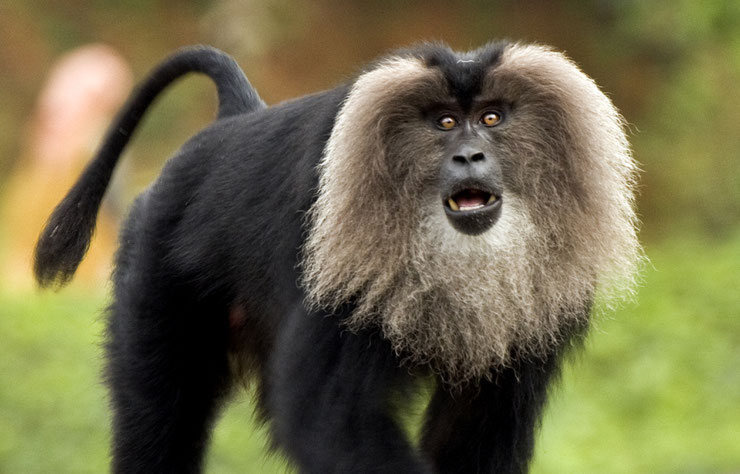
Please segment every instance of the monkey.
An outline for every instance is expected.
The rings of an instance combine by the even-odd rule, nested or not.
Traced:
[[[352,80],[332,88],[267,107],[232,58],[207,46],[177,52],[151,73],[119,113],[95,158],[53,213],[36,246],[35,273],[41,286],[61,286],[73,276],[93,234],[96,213],[118,158],[150,102],[171,82],[189,72],[203,72],[215,81],[219,97],[218,118],[183,145],[165,164],[160,175],[133,203],[120,234],[106,334],[106,376],[113,410],[112,471],[117,472],[201,472],[214,420],[239,381],[254,385],[257,411],[268,426],[272,443],[300,473],[413,473],[526,473],[533,453],[535,434],[547,397],[566,356],[587,334],[595,300],[608,309],[633,292],[641,256],[634,196],[638,172],[627,138],[624,119],[600,88],[565,55],[547,46],[499,41],[462,53],[440,43],[424,43],[389,53],[359,71]],[[430,392],[417,438],[406,433],[400,419],[414,395],[426,386]]]

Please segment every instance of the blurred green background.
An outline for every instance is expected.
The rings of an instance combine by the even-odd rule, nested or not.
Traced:
[[[607,93],[629,121],[634,152],[643,169],[638,206],[643,223],[641,235],[649,259],[636,300],[598,319],[584,351],[570,362],[546,412],[533,468],[535,473],[740,473],[740,93],[740,2],[732,0],[706,2],[617,0],[583,1],[462,1],[256,0],[118,1],[93,0],[3,1],[0,5],[0,337],[0,473],[99,472],[107,470],[109,412],[100,375],[103,309],[108,298],[107,273],[113,239],[102,230],[90,253],[89,270],[62,292],[41,292],[32,286],[27,265],[34,238],[54,203],[63,195],[71,179],[59,170],[78,171],[91,152],[91,143],[67,144],[74,136],[71,119],[61,121],[56,143],[43,147],[50,119],[71,113],[69,104],[48,109],[42,96],[57,66],[70,51],[93,42],[109,45],[125,66],[114,89],[126,93],[129,77],[142,78],[157,61],[179,46],[196,43],[214,44],[235,56],[268,104],[332,86],[350,78],[364,63],[391,49],[423,40],[443,40],[457,49],[468,49],[497,38],[547,43],[567,52]],[[129,151],[104,212],[112,230],[131,198],[156,175],[168,155],[214,116],[215,104],[212,84],[195,77],[173,87],[153,109]],[[209,472],[285,472],[288,468],[264,449],[265,434],[253,424],[249,396],[241,393],[220,419],[208,463]],[[106,109],[86,120],[85,133],[98,138],[112,112]],[[57,162],[38,155],[46,148]],[[81,81],[72,81],[68,99]]]

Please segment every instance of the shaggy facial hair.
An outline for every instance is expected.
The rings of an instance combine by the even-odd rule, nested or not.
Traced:
[[[338,117],[321,164],[318,198],[308,215],[308,238],[303,249],[303,282],[309,305],[332,310],[351,300],[357,306],[345,322],[350,329],[378,326],[405,362],[429,366],[451,385],[492,376],[492,369],[512,365],[517,358],[544,357],[587,325],[590,306],[597,290],[612,295],[630,290],[640,254],[633,207],[634,168],[617,111],[595,85],[563,56],[543,48],[509,46],[489,88],[519,103],[517,127],[502,133],[498,151],[503,161],[505,187],[501,217],[491,229],[476,237],[457,232],[447,221],[435,183],[442,156],[429,132],[413,121],[420,103],[446,90],[439,74],[415,58],[391,58],[357,80]]]

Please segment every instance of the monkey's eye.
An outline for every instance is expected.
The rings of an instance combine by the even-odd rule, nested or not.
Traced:
[[[441,129],[446,130],[450,130],[457,125],[457,121],[453,116],[449,115],[444,115],[437,120],[437,126]]]
[[[482,115],[480,122],[488,127],[493,127],[499,124],[502,120],[502,115],[497,112],[493,111],[489,111]]]

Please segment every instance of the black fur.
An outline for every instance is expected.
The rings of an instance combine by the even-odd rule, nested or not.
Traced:
[[[201,71],[213,77],[219,88],[221,106],[218,121],[189,141],[166,165],[159,179],[135,201],[122,232],[114,280],[114,301],[110,309],[107,374],[114,409],[113,468],[115,472],[200,472],[210,427],[235,378],[228,357],[236,352],[258,385],[260,412],[271,423],[274,440],[303,473],[385,472],[390,473],[472,472],[524,472],[532,453],[534,430],[559,353],[546,360],[524,360],[484,382],[453,392],[439,382],[427,411],[419,449],[405,436],[395,415],[400,400],[408,397],[423,369],[406,367],[378,330],[346,331],[340,321],[353,309],[350,301],[340,314],[308,311],[299,284],[299,251],[304,238],[304,215],[313,202],[318,179],[317,165],[349,86],[344,86],[265,109],[237,66],[213,50],[197,49],[178,54],[160,66],[135,94],[112,127],[98,155],[54,213],[38,244],[35,271],[42,285],[69,280],[87,247],[100,201],[120,153],[145,109],[165,86],[187,71]],[[466,81],[483,73],[473,65],[455,77],[463,97],[473,93]],[[420,49],[442,67],[454,70],[452,52]],[[500,50],[486,49],[477,65],[488,66],[497,60]]]
[[[468,113],[473,100],[480,91],[485,73],[491,68],[496,66],[500,61],[506,42],[492,42],[487,45],[469,53],[460,55],[443,44],[429,43],[413,49],[399,51],[399,56],[413,56],[421,58],[427,66],[439,68],[449,85],[451,94],[457,101],[464,112]]]

